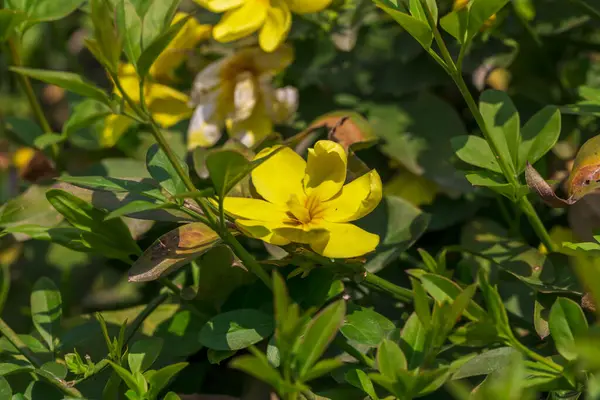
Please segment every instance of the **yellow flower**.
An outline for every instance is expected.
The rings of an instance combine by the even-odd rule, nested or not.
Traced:
[[[21,147],[15,151],[12,158],[13,165],[20,171],[27,167],[35,155],[36,151],[35,149],[28,147]]]
[[[165,128],[171,127],[177,123],[190,117],[192,113],[192,109],[188,107],[189,97],[185,94],[180,92],[168,86],[153,82],[146,82],[144,86],[144,96],[146,104],[155,121],[160,125]],[[105,147],[110,147],[115,145],[120,138],[134,122],[134,121],[125,115],[109,115],[105,120],[105,124],[101,139],[101,144]],[[140,104],[140,81],[133,64],[124,64],[120,66],[118,76],[124,90],[127,94],[135,103]],[[120,94],[120,93],[115,87],[115,93]]]
[[[186,59],[189,52],[194,49],[199,42],[210,38],[212,26],[200,24],[193,16],[184,25],[167,47],[154,62],[150,70],[150,75],[158,79],[173,79],[173,73],[178,66]],[[179,11],[174,18],[172,24],[176,24],[189,15]]]
[[[454,0],[452,11],[458,11],[463,9],[469,5],[470,1],[471,0]],[[496,14],[494,14],[488,18],[484,23],[481,29],[481,31],[483,31],[488,28],[491,27],[496,20],[497,18]]]
[[[331,258],[347,258],[360,256],[374,250],[379,242],[379,237],[350,223],[370,213],[382,199],[382,184],[378,173],[373,170],[345,185],[347,162],[347,155],[342,146],[334,141],[320,140],[309,150],[307,162],[286,146],[252,171],[251,178],[257,192],[263,199],[228,197],[224,200],[224,209],[236,218],[236,225],[247,235],[275,245],[285,245],[292,242],[307,244],[318,254]],[[275,146],[261,151],[254,159],[265,157],[282,146]]]
[[[188,129],[188,148],[191,150],[197,147],[210,147],[220,139],[222,127],[227,127],[230,136],[238,138],[248,147],[254,146],[272,132],[274,123],[283,123],[293,115],[297,106],[297,90],[292,87],[274,89],[271,83],[273,76],[291,63],[293,56],[291,48],[284,46],[271,53],[266,53],[258,48],[243,49],[230,56],[219,60],[207,66],[195,77],[190,102],[196,107]]]
[[[328,7],[332,0],[194,0],[200,5],[214,12],[225,12],[219,23],[214,27],[213,36],[218,42],[230,42],[250,35],[259,30],[259,43],[261,48],[268,52],[274,51],[286,38],[291,26],[291,13],[302,14],[318,12]]]

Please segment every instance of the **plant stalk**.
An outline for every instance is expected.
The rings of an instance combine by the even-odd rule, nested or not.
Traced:
[[[409,303],[413,302],[413,296],[412,291],[394,284],[376,275],[366,271],[363,282],[367,285],[380,291],[385,292],[389,294],[398,300]]]
[[[333,344],[354,358],[362,364],[372,369],[375,365],[375,360],[366,355],[362,353],[344,340],[338,336],[333,339]]]
[[[448,67],[447,71],[457,86],[467,105],[497,161],[507,181],[514,186],[520,185],[517,177],[512,171],[511,165],[498,149],[497,145],[491,136],[488,130],[482,115],[465,82],[461,72],[457,67],[434,21],[430,21],[433,31],[435,40],[439,48],[443,59]],[[551,239],[549,234],[531,203],[526,197],[522,197],[517,203],[518,207],[524,212],[537,235],[540,240],[546,247],[550,251],[557,249]],[[431,13],[427,12],[429,18],[432,18]]]
[[[1,317],[0,320],[0,332],[38,371],[33,372],[45,378],[50,383],[58,388],[63,393],[71,397],[82,398],[82,395],[76,388],[68,386],[63,380],[59,379],[43,370],[41,370],[43,364],[10,327],[6,323]]]
[[[36,96],[30,81],[28,77],[22,74],[16,74],[20,85],[25,93],[31,108],[44,133],[52,133],[53,131]],[[8,45],[14,67],[23,67],[23,63],[21,58],[19,46],[16,42],[14,38],[8,38]],[[50,148],[51,148],[53,158],[58,165],[59,152],[59,148],[57,144],[53,144]]]
[[[530,358],[534,360],[542,363],[560,373],[563,371],[563,367],[548,358],[543,356],[532,350],[523,344],[515,338],[511,338],[513,339],[509,339],[509,344],[523,354]]]

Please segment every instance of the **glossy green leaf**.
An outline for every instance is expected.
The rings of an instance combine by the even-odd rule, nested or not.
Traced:
[[[488,19],[503,8],[508,2],[508,0],[473,0],[469,6],[469,15],[467,31],[467,39],[469,40],[475,36],[480,30]]]
[[[204,326],[201,330],[199,336],[200,343],[209,348],[217,350],[237,350],[242,349],[263,340],[273,333],[274,325],[272,317],[260,311],[252,309],[241,309],[223,313],[211,318]]]
[[[412,313],[402,328],[399,345],[405,356],[407,364],[407,369],[411,370],[419,367],[423,361],[428,350],[426,347],[428,338],[427,337],[428,333],[427,330],[421,322],[416,313]]]
[[[344,323],[339,331],[348,339],[366,346],[375,347],[379,345],[383,339],[387,337],[389,333],[395,329],[394,324],[384,316],[370,309],[358,307],[349,312],[346,317]]]
[[[116,5],[116,22],[119,32],[123,38],[123,49],[130,63],[137,67],[137,62],[142,50],[141,36],[142,34],[142,20],[138,14],[136,9],[130,0],[119,0]]]
[[[52,280],[48,278],[42,277],[34,284],[30,299],[33,325],[44,340],[50,350],[54,350],[55,346],[55,341],[58,336],[62,314],[62,302],[60,292]]]
[[[181,0],[167,0],[163,1],[151,1],[142,7],[139,3],[136,7],[139,13],[143,16],[142,43],[142,48],[146,49],[163,33],[167,30],[174,16],[180,1]]]
[[[277,370],[271,366],[265,356],[261,357],[254,355],[243,355],[234,359],[229,365],[232,368],[240,370],[260,380],[265,382],[277,390],[280,386],[283,380]]]
[[[504,91],[490,90],[486,90],[480,97],[480,101],[479,108],[485,122],[486,127],[491,139],[495,145],[500,157],[504,157],[507,160],[512,160],[511,168],[510,172],[514,172],[519,164],[519,147],[521,143],[520,122],[520,117],[510,97]],[[475,1],[475,3],[483,3],[480,1]]]
[[[379,7],[393,18],[397,22],[426,49],[429,49],[433,40],[433,32],[430,27],[429,24],[421,20],[410,15],[386,6],[382,1],[374,0],[378,7]]]
[[[440,19],[440,26],[447,32],[456,39],[462,44],[467,40],[467,32],[469,20],[469,14],[468,9],[466,7],[459,10],[452,11]]]
[[[149,396],[151,399],[154,396],[158,396],[159,393],[166,388],[176,375],[189,365],[187,362],[181,362],[179,363],[171,364],[155,372],[149,377],[148,381],[150,385]]]
[[[0,208],[0,226],[7,228],[31,224],[35,224],[39,226],[50,227],[57,225],[63,218],[47,200],[45,194],[48,187],[37,185],[31,185],[25,192],[11,199]]]
[[[459,159],[468,164],[489,170],[500,174],[502,173],[501,169],[492,152],[487,142],[481,137],[470,135],[466,135],[462,136],[458,136],[451,139],[451,145]]]
[[[62,134],[68,137],[75,135],[78,132],[96,123],[103,121],[107,117],[112,114],[111,108],[104,102],[89,98],[78,103],[74,108],[69,118],[64,124]]]
[[[62,1],[44,0],[27,0],[23,1],[15,0],[7,0],[7,8],[17,9],[26,12],[29,21],[33,22],[54,21],[65,17],[77,9],[86,0],[66,0]]]
[[[577,352],[574,345],[577,336],[582,336],[586,334],[588,330],[588,324],[584,314],[580,306],[575,302],[569,299],[560,296],[555,302],[550,311],[549,320],[549,330],[556,346],[560,354],[568,360],[573,360],[577,358]]]
[[[430,216],[401,198],[389,196],[384,198],[374,211],[357,222],[357,225],[369,232],[380,235],[380,242],[374,254],[370,255],[365,267],[370,272],[376,272],[382,269],[397,258],[399,254],[412,246],[426,230],[430,220]]]
[[[123,216],[151,210],[163,209],[173,207],[175,206],[173,204],[165,203],[157,203],[141,200],[135,200],[119,208],[110,212],[105,218],[105,220],[109,220]]]
[[[529,119],[522,129],[522,143],[519,149],[519,167],[517,172],[520,173],[525,169],[526,162],[534,164],[549,151],[552,149],[558,140],[561,130],[561,115],[559,110],[553,106],[547,106]]]
[[[160,193],[160,189],[152,180],[144,178],[137,180],[132,180],[98,176],[72,176],[64,175],[59,178],[60,181],[69,183],[80,187],[99,190],[121,193],[135,193],[160,200],[165,200],[165,197]]]
[[[220,350],[208,349],[207,354],[207,358],[210,364],[219,364],[223,361],[230,358],[237,353],[237,350]]]
[[[385,339],[378,348],[377,353],[377,366],[382,375],[390,379],[395,380],[400,376],[403,375],[403,371],[406,371],[407,367],[407,361],[405,356],[399,346],[394,342],[388,339]]]
[[[149,369],[158,357],[162,349],[163,343],[163,338],[158,337],[135,341],[129,349],[127,357],[129,368],[131,372],[143,372]]]
[[[529,193],[530,190],[528,186],[524,185],[519,185],[517,186],[506,182],[506,179],[501,175],[493,172],[480,170],[466,173],[465,176],[470,183],[474,186],[486,187],[506,197],[515,203],[521,198]]]
[[[163,235],[150,246],[143,253],[133,264],[129,272],[129,282],[142,282],[154,280],[171,273],[190,262],[221,242],[219,235],[203,223],[197,222],[179,226]]]
[[[96,87],[94,84],[86,82],[83,77],[74,73],[18,67],[10,67],[11,71],[58,86],[78,94],[98,101],[107,104],[110,102],[108,95],[102,90]]]
[[[519,352],[511,347],[500,347],[500,348],[489,350],[475,356],[459,367],[452,375],[452,379],[462,379],[474,376],[483,375],[488,375],[494,371],[504,367],[510,363],[512,355]]]
[[[346,309],[345,301],[341,300],[333,303],[315,315],[307,327],[296,354],[298,359],[298,372],[300,376],[305,376],[322,355],[337,333],[343,322]]]
[[[313,366],[310,369],[303,377],[303,381],[307,382],[321,377],[343,366],[344,362],[339,359],[332,358],[328,359],[324,359],[319,361]]]
[[[91,17],[94,28],[94,36],[95,40],[87,43],[87,46],[97,59],[107,68],[114,73],[117,73],[117,67],[122,51],[122,39],[115,28],[114,23],[115,16],[113,6],[108,0],[90,0]]]
[[[166,191],[172,195],[180,194],[187,192],[187,187],[177,173],[177,172],[162,149],[157,144],[153,144],[148,150],[146,158],[147,169],[150,174]],[[187,164],[182,160],[178,159],[179,162],[185,173],[189,175],[189,170]]]
[[[344,375],[345,380],[352,385],[360,389],[368,395],[374,400],[379,400],[379,397],[378,397],[372,382],[368,376],[363,370],[357,369],[352,369]]]
[[[496,329],[500,335],[509,340],[514,337],[508,317],[506,309],[496,287],[494,287],[490,284],[485,276],[485,272],[480,270],[479,277],[480,288],[484,297],[488,313],[496,325]]]
[[[144,392],[143,387],[140,386],[138,382],[135,378],[133,374],[124,368],[117,364],[111,361],[107,361],[113,369],[123,381],[124,381],[128,388],[134,391],[138,394],[143,394]]]
[[[60,379],[65,379],[67,375],[67,368],[64,364],[53,361],[45,363],[41,367],[41,369],[53,375],[57,378]]]
[[[13,375],[11,374],[25,373],[32,372],[35,368],[27,361],[20,360],[14,359],[9,362],[4,362],[0,363],[0,376]]]

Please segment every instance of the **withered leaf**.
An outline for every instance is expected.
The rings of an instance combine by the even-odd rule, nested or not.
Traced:
[[[525,171],[526,184],[539,195],[545,203],[554,208],[563,208],[576,202],[570,198],[565,200],[557,196],[552,188],[534,168],[528,161]]]
[[[172,272],[190,262],[221,242],[219,235],[203,223],[197,222],[183,225],[163,235],[150,246],[134,263],[129,271],[129,282],[142,282],[155,280]]]

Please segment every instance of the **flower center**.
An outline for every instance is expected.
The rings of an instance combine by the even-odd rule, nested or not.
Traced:
[[[300,201],[296,195],[292,195],[286,204],[288,208],[288,215],[290,218],[292,223],[301,224],[307,224],[316,219],[320,218],[324,208],[318,198],[319,197],[313,195],[307,196],[304,202]]]

